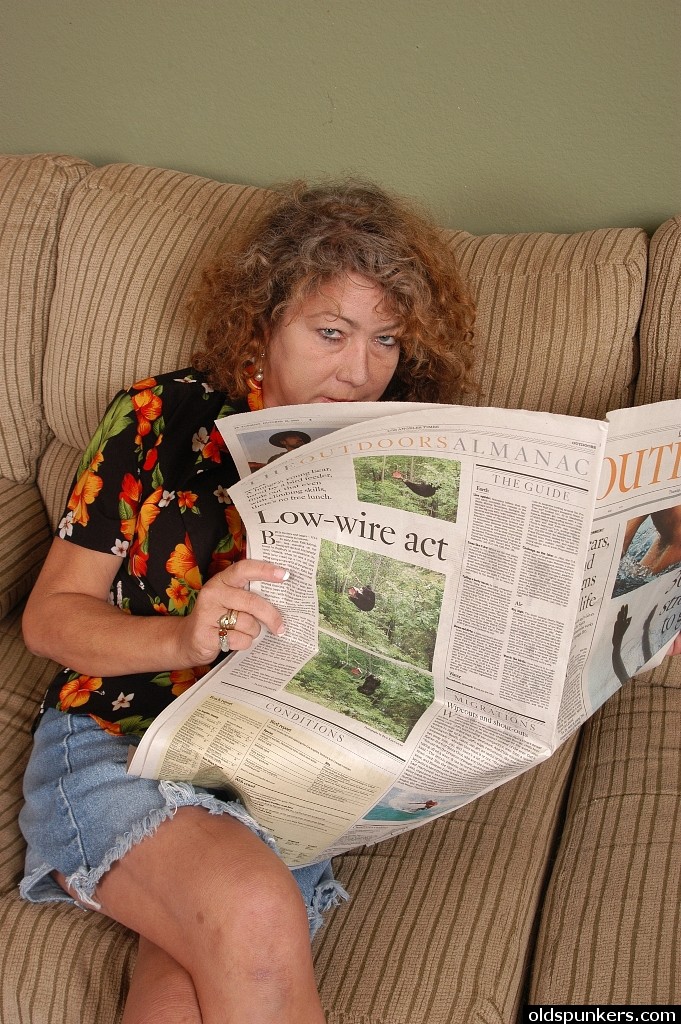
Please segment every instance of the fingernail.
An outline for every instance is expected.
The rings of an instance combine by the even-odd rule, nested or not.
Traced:
[[[276,568],[274,574],[276,579],[283,581],[287,581],[290,577],[290,570],[282,568]]]

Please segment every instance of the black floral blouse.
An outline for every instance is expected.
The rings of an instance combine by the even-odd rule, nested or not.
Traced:
[[[240,517],[226,493],[239,476],[214,422],[219,417],[261,406],[259,392],[235,403],[211,388],[202,374],[190,368],[140,381],[114,398],[80,462],[65,512],[56,532],[59,537],[90,549],[117,554],[122,559],[108,599],[125,613],[136,615],[186,615],[192,610],[204,580],[245,555],[245,538]],[[65,669],[51,683],[40,711],[50,707],[64,712],[90,715],[102,728],[116,735],[141,735],[158,714],[211,667],[205,664],[192,669],[96,678]]]

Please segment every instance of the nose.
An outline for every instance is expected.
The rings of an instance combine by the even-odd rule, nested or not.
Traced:
[[[338,379],[355,387],[359,387],[367,383],[369,379],[369,358],[367,345],[363,339],[358,339],[345,349],[337,374]]]

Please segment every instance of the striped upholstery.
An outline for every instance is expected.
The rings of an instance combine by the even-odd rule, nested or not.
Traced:
[[[680,397],[681,393],[681,215],[664,222],[650,241],[650,261],[645,302],[641,322],[641,370],[636,390],[636,405]]]
[[[538,1003],[597,1004],[677,1003],[681,1002],[678,944],[681,927],[681,760],[679,753],[681,730],[681,688],[668,686],[651,686],[648,680],[632,682],[602,707],[585,728],[562,839],[545,902],[533,969],[529,1001]]]
[[[0,477],[23,483],[35,480],[35,465],[47,438],[47,429],[41,414],[40,382],[44,347],[57,259],[56,243],[59,225],[68,199],[75,185],[92,167],[87,162],[67,157],[39,157],[0,157],[0,328],[3,338],[3,371],[0,377]]]
[[[21,484],[0,478],[0,550],[3,554],[0,563],[0,620],[27,594],[37,575],[50,543],[50,533],[40,492],[35,484]]]
[[[572,741],[547,762],[466,807],[395,839],[343,856],[337,864],[338,877],[354,895],[351,902],[338,909],[314,943],[317,975],[329,1024],[508,1024],[517,1018],[534,926],[573,753]]]
[[[0,945],[0,970],[3,974],[0,995],[0,1020],[9,1024],[109,1024],[120,1019],[136,954],[133,939],[122,926],[97,914],[77,910],[64,904],[48,904],[38,907],[22,902],[16,893],[0,900],[0,931],[5,945]]]
[[[531,1001],[552,1003],[660,1003],[681,1001],[681,977],[674,965],[679,932],[681,812],[681,659],[677,657],[625,687],[598,712],[584,730],[564,833],[542,913],[539,940],[533,964]],[[681,217],[663,224],[651,241],[647,289],[641,324],[641,371],[636,390],[636,404],[681,396]]]
[[[37,907],[19,900],[17,886],[22,873],[24,846],[16,821],[21,802],[21,780],[30,747],[30,728],[42,693],[56,667],[51,663],[31,657],[24,647],[19,634],[19,608],[0,622],[0,652],[4,677],[12,680],[12,686],[0,689],[0,748],[2,752],[3,783],[0,795],[0,1020],[9,1024],[103,1024],[119,1020],[136,948],[129,934],[118,925],[95,914],[83,912],[62,904]]]
[[[80,459],[81,451],[63,443],[54,437],[48,446],[44,456],[39,465],[37,481],[47,513],[52,530],[56,529],[65,508],[70,484]]]
[[[647,255],[647,236],[639,229],[601,229],[568,235],[541,233],[475,237],[463,232],[450,233],[451,245],[478,299],[478,360],[481,390],[475,404],[533,409],[600,418],[610,409],[631,405],[632,385],[637,364],[636,333],[643,297]]]
[[[253,215],[269,194],[256,188],[220,184],[211,180],[177,172],[130,165],[112,165],[94,171],[74,191],[60,234],[60,257],[45,360],[44,385],[46,418],[59,441],[81,451],[96,428],[105,405],[119,388],[149,375],[188,364],[194,341],[186,313],[186,300],[197,280],[197,266],[218,251],[231,225]]]

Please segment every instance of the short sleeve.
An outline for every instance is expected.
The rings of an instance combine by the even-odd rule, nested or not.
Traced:
[[[141,467],[148,447],[147,436],[140,432],[139,418],[134,402],[137,394],[132,391],[125,391],[116,395],[108,407],[78,466],[63,516],[56,530],[56,535],[89,549],[121,555],[125,549],[122,528],[126,519],[126,495],[135,496],[138,492]],[[153,435],[150,439],[152,444],[156,439]]]

